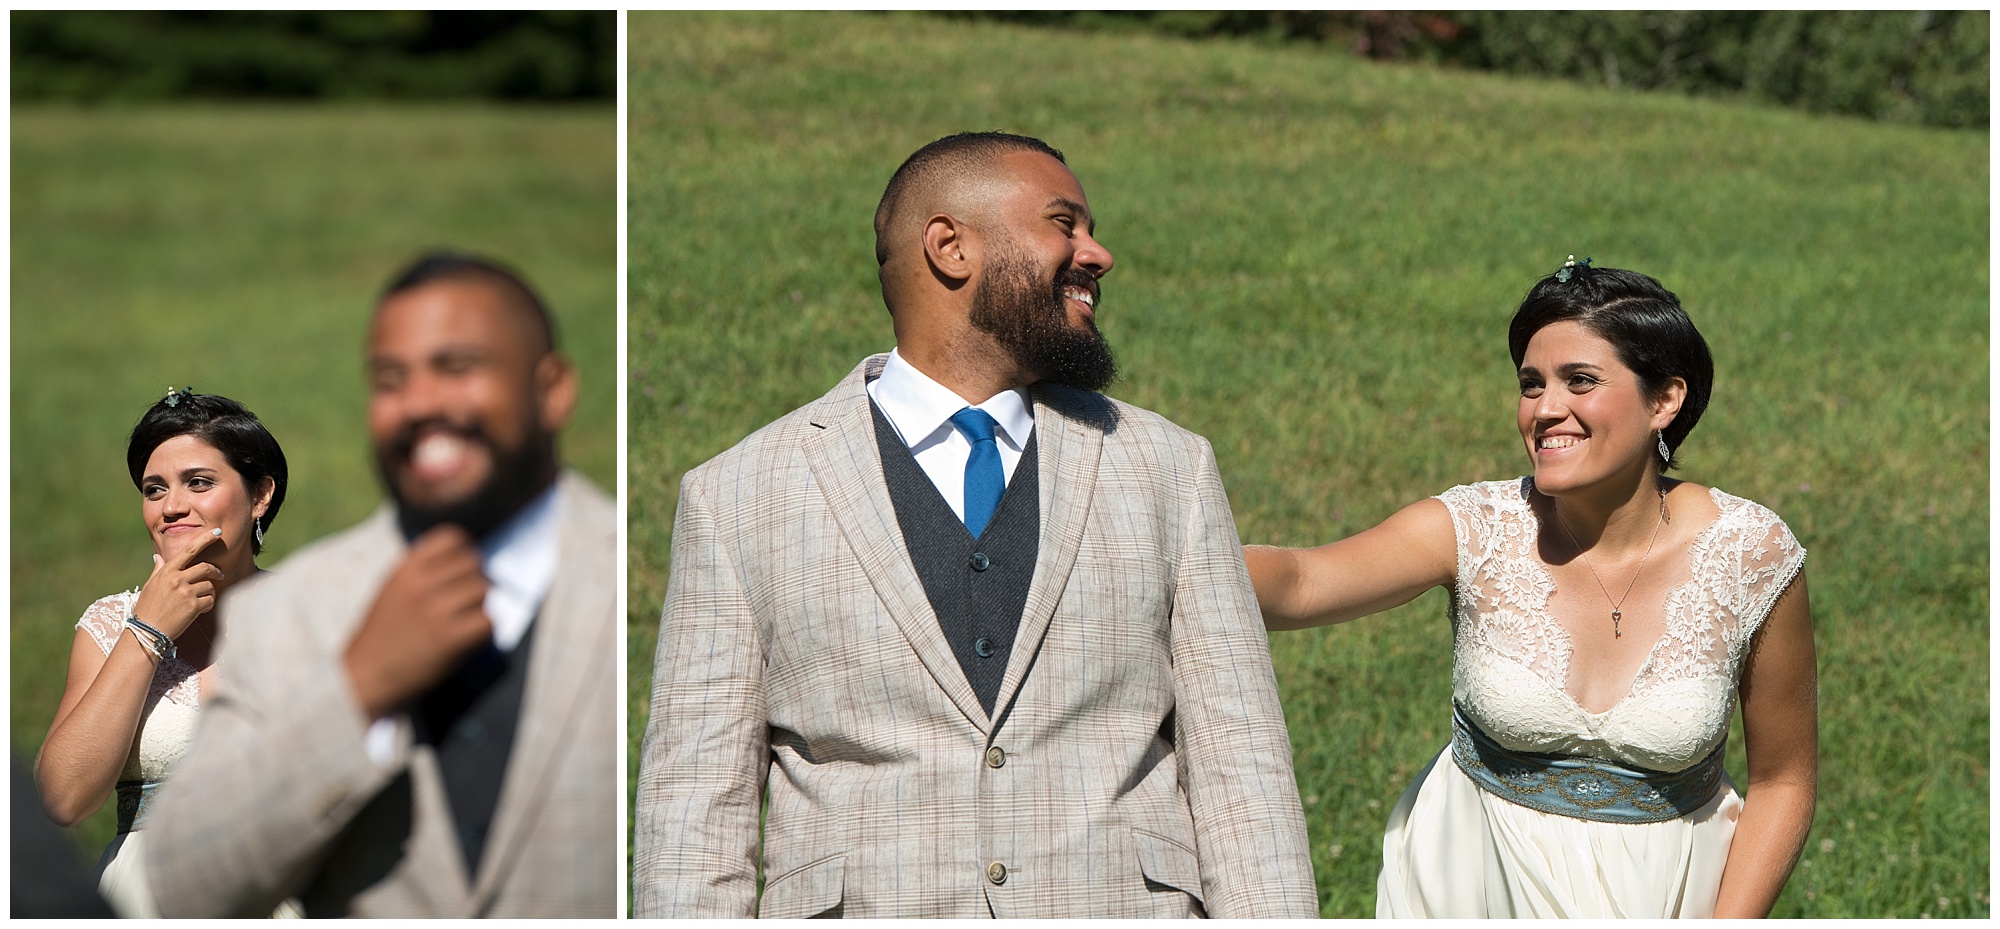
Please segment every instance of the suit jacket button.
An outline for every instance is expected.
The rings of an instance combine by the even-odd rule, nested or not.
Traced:
[[[989,558],[984,552],[974,552],[970,558],[970,565],[976,571],[983,572],[989,568],[991,563]]]
[[[1007,876],[1007,869],[1004,864],[996,861],[990,864],[987,869],[987,876],[990,882],[996,885],[1000,885],[1005,883]]]
[[[985,760],[987,765],[992,768],[1001,768],[1005,763],[1006,759],[1006,755],[1003,749],[997,746],[993,746],[988,748],[985,754]]]
[[[977,655],[982,658],[992,657],[995,653],[991,640],[985,637],[981,637],[976,640],[974,644],[974,650]]]

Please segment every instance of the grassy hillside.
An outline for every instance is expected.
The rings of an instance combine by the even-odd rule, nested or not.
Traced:
[[[11,445],[11,746],[24,759],[40,746],[60,695],[75,622],[94,598],[144,582],[150,551],[123,456],[136,419],[173,383],[235,398],[260,415],[287,452],[290,491],[261,563],[270,567],[303,543],[357,522],[381,499],[368,450],[361,348],[373,298],[394,271],[425,247],[447,245],[492,254],[516,265],[552,305],[564,344],[582,370],[584,395],[564,448],[570,459],[608,488],[616,477],[616,124],[611,108],[509,109],[464,107],[161,107],[76,110],[15,107],[12,118]],[[77,831],[93,858],[113,834],[111,803]]]
[[[1806,545],[1822,667],[1821,803],[1804,859],[1776,909],[1787,916],[1978,916],[1989,912],[1988,136],[1368,62],[1304,49],[1032,30],[898,15],[633,13],[630,20],[630,735],[636,769],[679,476],[780,414],[821,394],[866,354],[893,344],[875,281],[869,218],[890,172],[917,146],[955,130],[1001,128],[1041,136],[1068,153],[1119,265],[1106,280],[1100,322],[1128,374],[1110,393],[1168,416],[1213,441],[1245,541],[1311,544],[1359,531],[1407,503],[1455,484],[1522,474],[1504,327],[1525,288],[1571,253],[1653,274],[1678,293],[1714,348],[1719,373],[1714,404],[1684,449],[1688,477],[1770,505]],[[1273,635],[1274,658],[1294,744],[1325,916],[1371,915],[1384,816],[1402,788],[1448,739],[1450,642],[1441,592],[1344,627]],[[1745,782],[1739,738],[1728,768]]]

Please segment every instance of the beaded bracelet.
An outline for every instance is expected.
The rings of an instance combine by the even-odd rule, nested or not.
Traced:
[[[171,659],[177,657],[177,647],[173,639],[162,632],[141,621],[136,615],[128,615],[126,622],[128,627],[133,629],[142,646],[161,660]]]

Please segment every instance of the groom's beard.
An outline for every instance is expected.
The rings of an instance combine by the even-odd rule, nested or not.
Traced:
[[[1041,380],[1099,392],[1115,380],[1117,372],[1112,352],[1091,319],[1079,326],[1071,323],[1062,290],[1074,284],[1096,293],[1095,279],[1083,270],[1071,268],[1049,281],[1040,281],[1031,263],[1008,252],[996,256],[974,292],[970,320],[974,327],[993,336],[1010,354],[1018,367]]]
[[[410,539],[435,526],[448,523],[458,525],[476,539],[483,538],[533,501],[557,472],[554,435],[535,432],[519,447],[507,447],[487,436],[476,422],[455,423],[450,428],[463,440],[484,446],[494,465],[486,479],[473,490],[454,499],[419,500],[420,491],[402,486],[398,480],[417,480],[405,472],[418,430],[432,422],[409,423],[387,446],[376,449],[377,468],[397,507],[398,525]]]

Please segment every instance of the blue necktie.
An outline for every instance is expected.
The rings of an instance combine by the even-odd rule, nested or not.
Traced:
[[[967,529],[975,538],[979,537],[997,508],[1005,487],[1003,472],[995,438],[996,422],[989,414],[968,406],[954,414],[949,420],[970,441],[971,449],[964,472],[964,521]]]

